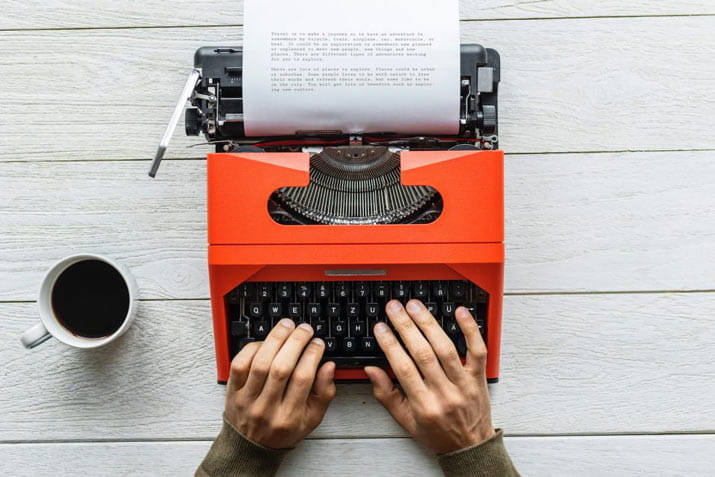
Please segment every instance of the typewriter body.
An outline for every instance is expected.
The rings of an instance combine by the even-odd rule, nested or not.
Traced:
[[[462,45],[460,84],[454,88],[460,95],[459,134],[452,136],[404,136],[389,132],[343,133],[339,131],[308,132],[279,137],[245,137],[243,124],[241,48],[204,47],[196,51],[194,66],[172,120],[174,127],[187,102],[185,128],[188,135],[203,134],[217,150],[207,157],[208,203],[208,260],[218,381],[227,382],[232,357],[249,341],[262,340],[277,321],[285,317],[310,324],[327,345],[325,359],[337,362],[337,380],[366,380],[362,365],[387,365],[371,332],[375,321],[385,320],[385,304],[391,299],[424,301],[464,356],[466,343],[453,317],[457,306],[466,306],[478,322],[488,349],[487,376],[492,383],[498,379],[499,367],[504,254],[503,233],[503,153],[498,148],[497,121],[498,53],[477,45]],[[170,124],[149,175],[154,175],[172,132]]]

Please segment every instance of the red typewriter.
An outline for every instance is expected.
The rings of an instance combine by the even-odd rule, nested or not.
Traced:
[[[241,95],[242,48],[207,47],[196,50],[195,64],[149,173],[153,177],[187,100],[191,103],[184,113],[188,135],[203,133],[218,151],[208,155],[208,258],[218,382],[227,382],[231,358],[247,343],[264,338],[277,320],[287,317],[310,324],[327,345],[325,359],[337,362],[336,379],[346,381],[366,380],[362,366],[387,364],[371,333],[374,323],[385,318],[386,301],[416,298],[424,302],[464,356],[466,344],[453,316],[457,306],[466,306],[478,322],[488,349],[487,380],[498,381],[499,367],[504,256],[503,231],[503,152],[498,150],[497,121],[498,53],[478,45],[461,45],[460,105],[459,134],[452,136],[400,136],[393,133],[247,138],[243,129]]]

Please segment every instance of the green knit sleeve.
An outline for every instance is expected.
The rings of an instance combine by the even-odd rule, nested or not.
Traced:
[[[253,442],[244,436],[228,422],[224,416],[222,429],[206,456],[195,473],[195,477],[270,477],[275,475],[285,455],[291,449],[274,450]]]
[[[460,450],[438,456],[438,461],[446,477],[518,477],[519,475],[508,454],[503,442],[503,433],[502,429],[497,429],[495,435],[482,443]]]

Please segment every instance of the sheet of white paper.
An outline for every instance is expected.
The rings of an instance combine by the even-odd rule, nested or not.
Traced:
[[[393,132],[403,134],[457,134],[459,127],[459,92],[460,58],[458,5],[456,0],[244,0],[244,53],[243,60],[244,120],[246,136],[292,135],[299,131],[339,131],[343,133]]]

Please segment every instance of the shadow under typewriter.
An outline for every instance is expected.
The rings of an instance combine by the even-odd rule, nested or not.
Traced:
[[[342,225],[411,224],[426,224],[435,221],[442,211],[442,199],[438,191],[428,186],[404,186],[400,180],[400,153],[390,151],[386,146],[357,146],[353,147],[326,147],[322,152],[312,155],[310,162],[310,183],[304,187],[283,187],[274,192],[269,200],[268,208],[272,218],[282,225],[298,225],[319,224]]]

